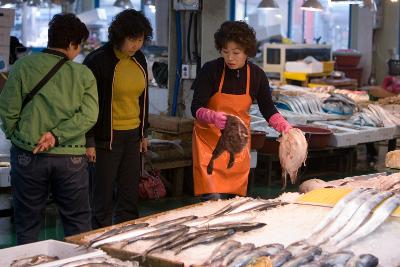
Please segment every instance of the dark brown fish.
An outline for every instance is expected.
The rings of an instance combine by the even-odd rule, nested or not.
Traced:
[[[232,167],[234,163],[234,155],[239,153],[245,148],[248,143],[249,139],[249,131],[245,124],[239,117],[232,115],[227,115],[227,120],[225,129],[221,130],[221,135],[213,152],[209,163],[207,167],[207,172],[210,176],[212,174],[214,166],[214,160],[218,158],[224,151],[228,152],[230,156],[229,161],[227,167],[228,169]]]

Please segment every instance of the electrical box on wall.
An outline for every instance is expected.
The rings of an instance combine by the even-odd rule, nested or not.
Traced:
[[[194,80],[196,77],[197,69],[197,65],[195,64],[183,64],[182,67],[182,71],[181,78],[184,79],[189,79]]]
[[[173,5],[174,10],[182,10],[195,11],[200,10],[200,0],[174,0]]]

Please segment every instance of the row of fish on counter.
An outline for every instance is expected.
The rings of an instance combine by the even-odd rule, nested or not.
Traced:
[[[122,261],[118,259],[105,255],[104,256],[100,256],[85,258],[86,259],[74,260],[63,264],[59,267],[139,267],[139,262],[135,261]],[[9,267],[20,267],[41,266],[44,264],[54,262],[61,259],[57,256],[52,256],[44,254],[35,255],[35,256],[14,260]]]
[[[147,223],[140,223],[112,229],[91,240],[85,247],[97,247],[107,244],[118,244],[119,248],[123,249],[130,244],[140,240],[158,240],[144,251],[140,256],[145,257],[150,253],[168,251],[178,254],[182,251],[196,246],[226,240],[222,245],[215,249],[211,256],[203,264],[207,266],[245,266],[254,259],[264,256],[269,256],[274,266],[377,266],[378,260],[375,256],[367,254],[357,255],[344,249],[356,241],[368,235],[384,222],[387,218],[400,204],[400,196],[391,192],[379,192],[373,189],[356,189],[340,200],[309,237],[294,243],[285,248],[280,244],[270,244],[258,247],[249,243],[243,244],[229,239],[237,232],[245,232],[267,226],[263,223],[250,222],[255,216],[254,212],[268,209],[287,204],[277,200],[268,200],[245,198],[241,198],[232,202],[213,214],[203,217],[187,216],[151,225]],[[370,212],[382,202],[384,203],[369,217]]]
[[[392,114],[388,111],[383,108],[379,105],[375,104],[369,104],[368,107],[362,109],[361,112],[356,113],[350,120],[357,125],[363,126],[382,127],[391,127],[395,126],[400,125],[400,119]]]

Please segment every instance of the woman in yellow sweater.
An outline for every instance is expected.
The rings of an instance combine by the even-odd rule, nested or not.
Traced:
[[[146,40],[150,40],[152,36],[152,28],[147,18],[141,13],[132,9],[122,11],[116,16],[109,27],[109,42],[102,47],[90,53],[86,58],[84,62],[92,71],[97,81],[99,100],[99,116],[96,125],[87,135],[87,155],[91,161],[96,161],[96,170],[93,182],[93,218],[92,223],[94,229],[111,225],[134,219],[138,217],[137,203],[138,199],[138,183],[140,171],[140,152],[147,149],[146,137],[148,106],[147,64],[144,55],[140,50]],[[116,194],[113,199],[114,191]]]

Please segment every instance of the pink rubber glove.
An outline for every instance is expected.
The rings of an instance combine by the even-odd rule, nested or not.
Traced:
[[[221,130],[225,128],[227,118],[224,112],[218,112],[205,108],[199,108],[196,112],[196,118],[201,121],[210,124],[214,124],[217,128],[221,129]]]
[[[289,132],[289,130],[293,128],[284,118],[279,112],[271,116],[269,120],[269,125],[273,127],[276,131],[283,133],[285,133]]]

